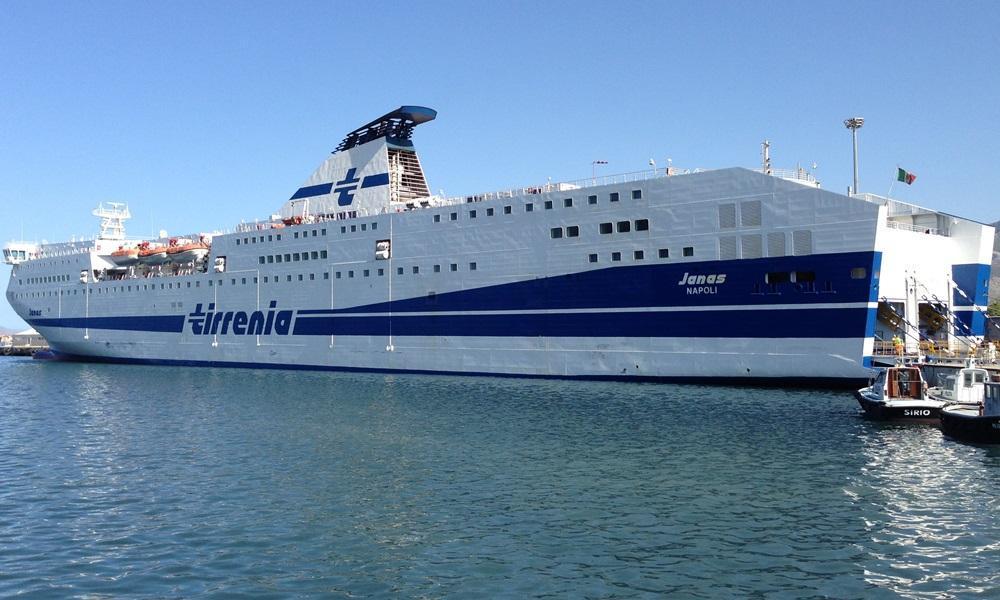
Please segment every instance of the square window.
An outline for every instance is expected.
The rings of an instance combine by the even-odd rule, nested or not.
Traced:
[[[289,282],[293,281],[292,280],[292,276],[291,275],[287,275],[286,277],[286,281]]]
[[[635,231],[647,231],[649,228],[649,224],[648,219],[639,219],[635,221]]]
[[[347,230],[346,226],[341,226],[341,233],[344,234],[345,234]]]
[[[300,259],[300,253],[296,252],[297,253],[293,253],[293,260],[295,261],[299,261]]]
[[[642,198],[642,192],[640,189],[636,189],[631,191],[631,196],[633,200],[637,200]]]
[[[260,256],[259,259],[259,264],[265,264],[266,259],[265,258],[264,256]]]
[[[633,259],[638,261],[639,260],[643,260],[644,258],[644,251],[642,250],[635,250],[633,253]]]
[[[609,200],[612,202],[618,202],[619,200],[619,192],[611,192],[609,195]]]
[[[335,273],[335,278],[337,279],[341,279],[342,273],[338,271],[338,272]]]
[[[590,263],[597,263],[598,261],[598,255],[596,254],[589,254],[588,259]]]
[[[352,233],[357,231],[357,225],[351,225],[350,228]]]
[[[329,272],[324,272],[323,275],[324,280],[328,280],[329,278]]]
[[[565,207],[572,207],[573,205],[573,199],[571,198],[566,198],[563,200],[564,206]]]
[[[241,283],[242,285],[246,285],[247,281],[245,277],[244,277],[242,278],[241,279]]]
[[[275,256],[277,264],[283,262],[283,258],[281,254]]]
[[[669,249],[665,248],[661,248],[658,250],[658,254],[659,258],[669,258]]]
[[[311,280],[315,280],[315,274],[311,273],[309,275],[309,279]]]
[[[276,234],[276,241],[281,241],[282,236],[280,235],[282,234]]]
[[[298,277],[298,281],[303,281],[303,276],[302,274],[298,274],[297,279]]]
[[[370,271],[369,269],[365,269],[363,272],[364,277],[369,277],[370,275]]]
[[[315,260],[318,259],[319,253],[318,251],[312,251],[311,254],[311,259]]]
[[[579,226],[568,226],[566,229],[566,233],[567,237],[579,237]]]
[[[550,210],[553,208],[553,204],[551,200],[547,200],[544,202],[544,206],[545,210]]]
[[[269,282],[269,276],[265,276],[263,279],[264,284]]]
[[[477,211],[475,210],[470,210],[469,213],[469,217],[470,219],[474,219],[477,218]]]
[[[550,230],[550,234],[551,238],[556,239],[563,237],[563,229],[560,227],[555,227]]]
[[[476,271],[477,269],[477,263],[475,262],[470,262],[469,265],[469,270],[472,271]]]
[[[348,278],[354,278],[354,272],[353,270],[349,270],[348,273]]]
[[[274,256],[272,255],[268,255],[267,258],[267,263],[270,263],[268,264],[274,263]]]
[[[413,266],[412,269],[412,273],[415,274],[419,274],[419,266]]]
[[[533,212],[533,203],[527,203],[525,206],[525,212]]]
[[[453,212],[451,213],[450,214],[450,220],[455,221],[457,221],[458,216],[457,212]]]
[[[504,213],[505,214],[511,214],[512,212],[512,206],[510,205],[506,205],[503,207]]]
[[[404,271],[402,267],[398,267],[397,270],[397,275],[402,275]]]
[[[380,276],[384,276],[384,270],[383,268],[379,268],[377,271],[377,275]]]
[[[588,204],[592,205],[596,205],[598,203],[598,199],[597,195],[589,195],[588,198]]]
[[[272,235],[268,235],[267,237],[267,241],[269,242],[273,241],[273,237]]]
[[[297,232],[295,232],[293,236],[295,240],[299,238],[299,233]]]
[[[684,247],[682,251],[683,256],[686,257],[693,257],[694,255],[694,248],[692,247]]]
[[[621,252],[612,252],[611,259],[614,263],[615,262],[621,261]]]
[[[372,222],[371,224],[371,228],[373,231],[377,230],[377,222]]]
[[[324,227],[321,231],[321,235],[325,236],[327,235],[327,231]]]
[[[441,268],[439,264],[435,264],[433,267],[433,271],[438,274],[441,270]]]
[[[256,277],[253,278],[253,283],[256,284],[258,284],[258,278]],[[190,287],[190,283],[189,282],[188,287]]]
[[[236,245],[239,246],[241,241],[238,237],[236,240]]]
[[[631,229],[631,225],[630,221],[618,221],[617,224],[617,232],[622,233],[629,232]]]
[[[327,257],[327,250],[321,250],[320,253],[320,258],[322,259],[326,259]]]
[[[303,252],[301,255],[302,260],[304,261],[309,260],[309,252]]]
[[[599,229],[601,234],[611,234],[613,231],[613,224],[609,222],[605,223],[600,223]]]
[[[457,263],[451,263],[450,265],[450,269],[452,272],[456,272],[458,270],[458,266]]]
[[[494,216],[495,213],[495,209],[491,207],[486,209],[486,215],[489,216]]]
[[[361,231],[366,231],[367,229],[367,224],[363,224],[365,223],[361,224]]]
[[[287,262],[291,262],[291,255],[290,253],[286,253],[285,255],[284,253],[284,261]]]
[[[441,215],[437,214],[433,216],[433,222],[438,223],[440,222],[440,216]]]

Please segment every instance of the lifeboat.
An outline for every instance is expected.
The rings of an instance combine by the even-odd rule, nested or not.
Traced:
[[[166,250],[169,262],[180,263],[184,263],[200,261],[206,257],[210,250],[210,246],[203,240],[196,241],[190,240],[171,240],[171,244]]]
[[[168,247],[163,245],[154,246],[149,242],[142,242],[139,247],[138,256],[138,261],[145,264],[156,265],[164,264],[170,261],[167,253]]]
[[[116,251],[112,252],[110,256],[111,260],[119,267],[125,267],[130,266],[138,262],[140,249],[134,247],[130,248],[124,247],[119,247]]]

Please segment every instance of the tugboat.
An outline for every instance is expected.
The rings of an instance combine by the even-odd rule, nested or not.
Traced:
[[[977,366],[974,359],[969,358],[964,367],[951,374],[940,376],[941,384],[930,388],[927,393],[930,398],[943,401],[947,404],[964,404],[978,407],[983,401],[985,384],[990,381],[990,375],[987,370]]]
[[[897,420],[937,422],[942,408],[947,402],[930,398],[919,368],[915,366],[896,366],[880,370],[868,387],[857,390],[855,396],[868,417],[878,420]]]
[[[984,394],[983,399],[978,405],[960,404],[951,404],[943,408],[940,413],[941,428],[945,435],[960,441],[990,444],[1000,444],[1000,383],[988,382],[984,384]]]

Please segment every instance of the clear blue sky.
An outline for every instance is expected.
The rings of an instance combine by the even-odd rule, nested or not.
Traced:
[[[89,213],[101,201],[128,201],[134,216],[128,233],[142,236],[155,229],[178,233],[226,228],[274,212],[350,130],[404,103],[438,109],[438,120],[417,129],[415,140],[432,188],[454,195],[589,176],[593,159],[609,160],[605,173],[641,170],[652,157],[662,166],[669,156],[677,167],[759,166],[759,142],[769,138],[775,167],[817,166],[824,188],[843,193],[851,180],[850,135],[841,122],[852,114],[866,117],[861,140],[861,190],[886,194],[898,164],[919,175],[913,187],[895,186],[894,197],[990,223],[1000,217],[993,180],[1000,149],[1000,4],[993,2],[494,2],[57,2],[9,0],[0,4],[0,239],[58,240],[96,234],[98,222]],[[23,325],[4,300],[0,309],[0,325]],[[4,290],[10,267],[0,267]]]

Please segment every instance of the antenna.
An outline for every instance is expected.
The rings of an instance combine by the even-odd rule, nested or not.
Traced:
[[[101,219],[100,232],[100,238],[110,240],[121,240],[125,239],[124,221],[131,218],[130,212],[126,204],[122,203],[109,202],[105,203],[101,202],[98,207],[91,213]]]
[[[761,144],[762,148],[761,152],[762,154],[762,166],[764,174],[768,175],[772,175],[772,171],[770,155],[769,151],[770,149],[770,144],[769,140],[765,139]]]
[[[852,117],[844,121],[844,126],[852,131],[853,145],[853,194],[858,194],[858,153],[857,130],[863,126],[864,122],[864,117]]]

